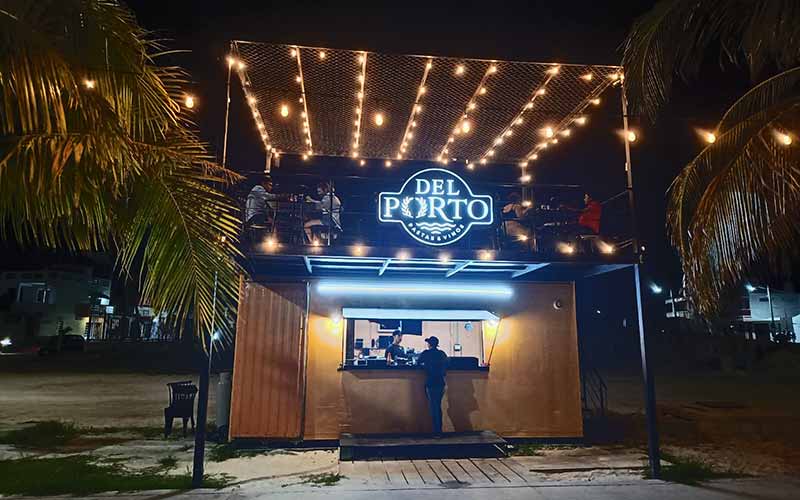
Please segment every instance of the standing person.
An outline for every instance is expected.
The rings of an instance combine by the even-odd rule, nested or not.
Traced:
[[[340,221],[341,209],[341,202],[338,197],[334,194],[331,183],[327,182],[321,182],[317,187],[317,193],[322,199],[316,200],[310,197],[306,197],[306,202],[314,205],[314,209],[321,212],[321,218],[308,220],[304,225],[304,229],[308,242],[312,242],[314,227],[324,227],[331,233],[336,230],[342,230]]]
[[[441,404],[445,389],[445,378],[448,360],[447,355],[442,351],[438,349],[439,340],[436,336],[432,336],[424,340],[429,348],[421,353],[418,359],[418,363],[423,366],[426,374],[425,388],[430,410],[432,420],[433,434],[435,438],[441,437],[442,429],[442,411]]]
[[[386,350],[385,354],[387,365],[396,365],[399,359],[407,359],[407,357],[404,348],[400,345],[402,341],[402,334],[400,330],[395,330],[393,333],[393,342]]]

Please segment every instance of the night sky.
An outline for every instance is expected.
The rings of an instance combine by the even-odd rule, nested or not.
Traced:
[[[172,48],[191,51],[170,57],[169,63],[178,63],[189,71],[194,82],[190,91],[198,98],[197,120],[203,137],[220,157],[224,123],[226,57],[229,40],[236,39],[388,52],[571,63],[620,64],[621,45],[634,19],[652,7],[652,1],[564,2],[461,2],[450,4],[427,2],[373,2],[364,4],[341,2],[304,2],[165,1],[143,0],[128,2],[142,25],[168,41]],[[633,151],[634,181],[637,198],[640,238],[647,247],[645,279],[677,290],[681,282],[678,261],[666,238],[664,209],[666,189],[679,170],[702,146],[694,127],[712,128],[724,109],[741,93],[747,82],[738,71],[726,71],[723,75],[716,60],[709,60],[701,79],[678,86],[670,104],[654,125],[634,116],[633,123],[641,133]],[[619,102],[610,95],[593,115],[591,132],[537,162],[537,179],[579,182],[594,185],[601,196],[614,194],[608,184],[610,178],[616,187],[622,186],[624,159],[622,142],[614,131],[622,126]],[[238,82],[233,85],[228,165],[239,172],[256,171],[263,167],[264,152],[244,102]],[[615,286],[615,279],[630,280],[629,276],[616,277],[602,286]],[[558,178],[564,174],[577,173],[578,179]]]

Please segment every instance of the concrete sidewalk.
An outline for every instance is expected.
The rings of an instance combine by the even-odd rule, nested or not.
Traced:
[[[203,490],[181,493],[164,491],[142,492],[135,494],[112,494],[92,495],[84,498],[96,500],[233,500],[277,498],[284,500],[346,498],[350,500],[379,500],[383,499],[480,500],[487,498],[508,499],[561,500],[576,499],[599,500],[611,499],[702,500],[780,500],[800,498],[800,481],[786,478],[724,480],[710,481],[697,487],[651,480],[600,484],[548,483],[512,486],[506,485],[475,485],[455,487],[356,488],[344,485],[321,487],[310,487],[305,485],[281,486],[269,481],[253,481],[219,491]]]

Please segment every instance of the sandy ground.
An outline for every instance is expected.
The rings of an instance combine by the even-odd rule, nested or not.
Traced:
[[[188,380],[198,383],[197,376],[177,375],[155,375],[128,373],[10,373],[0,373],[0,420],[5,426],[39,420],[56,420],[71,421],[82,426],[108,427],[145,426],[163,426],[163,409],[168,403],[167,383]],[[209,398],[209,421],[215,421],[215,399],[217,376],[212,376]],[[180,423],[176,420],[176,424],[180,430]]]

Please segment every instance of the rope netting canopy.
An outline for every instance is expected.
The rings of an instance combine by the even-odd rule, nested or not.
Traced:
[[[492,163],[525,165],[536,159],[548,148],[566,139],[588,120],[589,108],[597,104],[603,91],[621,80],[620,66],[521,62],[412,55],[402,55],[291,45],[233,41],[230,68],[237,73],[266,150],[271,154],[291,154],[315,156],[344,156],[361,159],[455,161],[466,162],[469,167]]]

